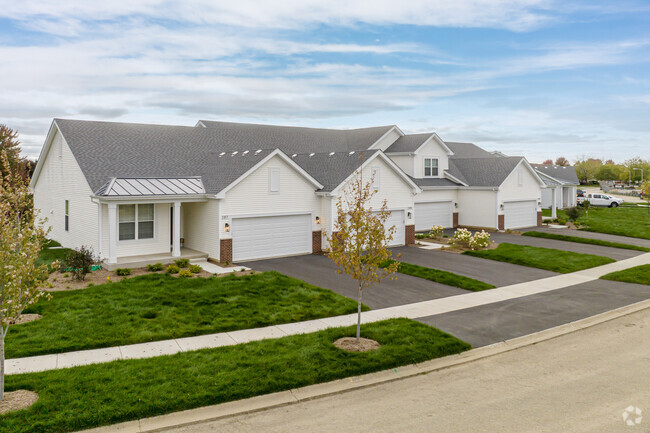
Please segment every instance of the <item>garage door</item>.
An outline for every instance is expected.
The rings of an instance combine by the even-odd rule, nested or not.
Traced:
[[[505,229],[512,229],[536,226],[537,224],[537,212],[536,201],[530,201],[508,202],[504,203],[504,225]]]
[[[453,221],[452,202],[447,202],[415,203],[415,231],[426,231],[431,229],[435,224],[444,227],[453,227]]]
[[[393,234],[393,238],[389,245],[390,246],[405,245],[405,227],[404,210],[395,211],[391,211],[389,216],[385,224],[385,226],[387,229],[395,225],[395,230]]]
[[[231,230],[232,235],[233,261],[240,261],[299,254],[307,254],[312,252],[312,236],[311,217],[308,213],[303,215],[277,216],[270,216],[246,218],[233,218]]]

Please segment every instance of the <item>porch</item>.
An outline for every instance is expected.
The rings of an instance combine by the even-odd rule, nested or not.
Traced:
[[[188,248],[180,247],[180,256],[174,256],[171,252],[167,253],[161,253],[140,255],[132,256],[118,257],[116,263],[108,263],[108,261],[103,261],[102,266],[106,269],[111,271],[119,268],[136,268],[145,267],[146,265],[158,263],[169,264],[180,258],[184,258],[192,260],[202,260],[208,258],[208,254]]]

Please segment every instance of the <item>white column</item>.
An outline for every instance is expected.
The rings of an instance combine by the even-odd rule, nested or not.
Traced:
[[[108,263],[113,264],[117,263],[116,251],[117,245],[117,205],[113,203],[108,203],[108,217],[109,235],[108,258]]]
[[[172,246],[173,244],[172,253],[172,257],[180,257],[181,255],[180,241],[181,235],[180,237],[181,226],[180,221],[181,215],[180,211],[181,207],[181,202],[174,202],[173,226],[173,239]]]
[[[102,210],[103,210],[101,202],[97,202],[98,208],[98,249],[97,254],[101,260],[102,257],[103,259],[103,250],[102,252],[103,244],[103,219]]]
[[[555,188],[552,188],[552,218],[557,218],[557,205],[556,201],[557,187],[553,187]]]

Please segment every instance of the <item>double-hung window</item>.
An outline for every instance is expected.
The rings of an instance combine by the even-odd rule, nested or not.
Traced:
[[[154,204],[134,204],[132,205],[119,205],[119,240],[150,239],[154,238]]]
[[[424,177],[434,177],[438,176],[438,159],[436,158],[424,158]]]

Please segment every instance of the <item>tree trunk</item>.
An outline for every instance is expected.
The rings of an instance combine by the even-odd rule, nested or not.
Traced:
[[[4,400],[4,392],[5,370],[5,362],[4,339],[4,332],[0,331],[0,401]]]
[[[356,336],[356,340],[358,344],[360,341],[360,332],[361,316],[362,296],[363,291],[363,287],[361,284],[359,287],[358,308],[358,318]]]

